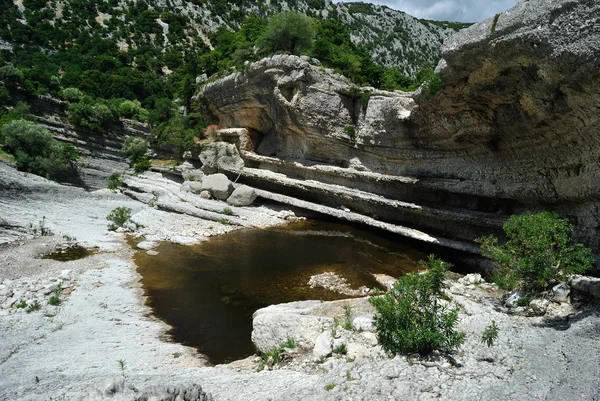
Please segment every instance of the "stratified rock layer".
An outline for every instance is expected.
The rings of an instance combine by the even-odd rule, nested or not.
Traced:
[[[415,203],[414,209],[428,211],[420,217],[408,212],[395,216],[390,207],[356,202],[349,207],[368,215],[418,228],[425,228],[448,237],[470,241],[482,234],[501,231],[501,222],[511,214],[529,210],[553,209],[575,220],[578,238],[597,250],[599,246],[600,188],[597,184],[600,173],[597,161],[600,155],[598,110],[600,106],[600,71],[598,67],[600,51],[600,5],[594,1],[536,1],[521,2],[507,12],[462,31],[447,43],[442,61],[438,67],[444,81],[443,89],[430,100],[417,106],[410,94],[355,87],[347,79],[321,67],[313,60],[291,56],[275,56],[250,65],[247,70],[208,84],[199,92],[199,98],[212,112],[223,128],[246,127],[257,155],[247,150],[241,152],[247,167],[283,174],[290,178],[314,180],[325,185],[341,185],[396,200]],[[284,188],[246,168],[253,176],[250,185],[301,197],[333,206],[335,201],[316,192],[300,194],[298,188]],[[466,227],[456,220],[460,215],[468,217]],[[338,206],[347,206],[341,195]]]

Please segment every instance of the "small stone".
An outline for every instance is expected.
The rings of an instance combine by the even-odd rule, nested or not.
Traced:
[[[150,250],[146,251],[146,254],[150,256],[156,256],[160,253],[157,251],[153,250]]]
[[[115,378],[109,382],[105,388],[105,392],[104,390],[105,395],[110,396],[114,395],[124,390],[125,383],[123,378]]]
[[[210,192],[206,190],[199,192],[199,196],[204,199],[212,199],[212,196]]]
[[[202,181],[190,181],[189,184],[190,192],[194,194],[198,194],[202,192]]]
[[[355,329],[359,331],[372,331],[374,330],[373,323],[373,318],[369,316],[359,316],[355,318],[354,317],[353,324],[352,322],[354,329]]]
[[[333,348],[333,339],[329,331],[324,331],[316,338],[315,343],[313,350],[313,355],[317,358],[327,357],[332,354]]]
[[[0,296],[9,297],[11,297],[13,293],[13,289],[10,287],[6,285],[1,285],[0,288]]]
[[[137,248],[143,250],[149,250],[157,246],[158,245],[154,242],[148,241],[143,241],[137,244]]]
[[[241,185],[232,192],[231,196],[227,199],[227,203],[233,206],[249,206],[254,202],[257,197],[257,195],[254,189],[250,187],[245,185]]]
[[[510,294],[509,295],[505,301],[506,306],[510,308],[512,308],[516,307],[518,302],[525,296],[525,292],[522,290],[517,290],[519,291],[515,291]]]
[[[529,304],[529,306],[532,312],[537,315],[541,315],[545,314],[547,309],[549,305],[549,301],[544,299],[533,299]]]
[[[210,192],[213,197],[220,200],[226,200],[230,195],[233,191],[233,185],[226,175],[220,173],[209,175],[203,179],[201,186],[202,191],[206,190]]]
[[[560,283],[552,288],[553,300],[554,301],[558,303],[562,303],[566,302],[569,296],[570,292],[570,287],[565,283]]]

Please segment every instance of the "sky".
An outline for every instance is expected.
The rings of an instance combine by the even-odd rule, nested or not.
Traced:
[[[418,18],[466,22],[478,22],[510,8],[517,3],[517,0],[361,0],[364,2],[370,2],[374,4],[381,4],[397,10],[403,11]]]

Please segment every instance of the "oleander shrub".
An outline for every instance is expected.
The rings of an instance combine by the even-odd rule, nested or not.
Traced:
[[[501,288],[508,291],[520,288],[526,291],[530,295],[538,294],[557,282],[564,281],[572,274],[582,273],[591,268],[594,262],[589,249],[573,240],[573,227],[567,219],[560,218],[555,212],[541,212],[536,214],[528,213],[511,216],[504,226],[506,240],[502,245],[496,236],[479,237],[476,241],[480,244],[484,256],[492,260],[495,264],[492,274],[493,281]]]
[[[416,353],[424,355],[436,350],[446,351],[457,348],[464,342],[465,333],[456,330],[459,318],[459,308],[451,306],[448,302],[443,300],[442,285],[447,272],[451,265],[432,255],[426,261],[420,263],[428,269],[421,274],[413,272],[399,278],[388,293],[384,295],[371,297],[370,302],[377,308],[374,320],[378,340],[383,349],[391,355],[401,354],[405,355]]]

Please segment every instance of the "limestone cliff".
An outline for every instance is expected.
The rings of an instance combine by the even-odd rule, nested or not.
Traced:
[[[522,1],[509,11],[460,32],[447,43],[438,69],[445,79],[442,91],[429,101],[418,105],[409,94],[355,87],[344,78],[322,67],[314,60],[289,56],[277,56],[249,65],[248,70],[205,85],[198,98],[208,106],[223,128],[241,127],[250,129],[257,154],[281,159],[275,164],[263,160],[254,166],[304,179],[308,178],[331,184],[341,184],[397,200],[416,203],[420,210],[436,210],[419,217],[374,207],[363,207],[363,213],[469,241],[485,232],[499,232],[501,221],[511,214],[525,210],[554,209],[577,221],[579,238],[597,250],[599,246],[600,187],[596,185],[600,173],[597,161],[600,155],[598,110],[600,106],[600,5],[595,1]],[[307,173],[307,166],[316,164],[370,171],[370,175],[352,173],[354,179],[343,178],[344,174]]]

